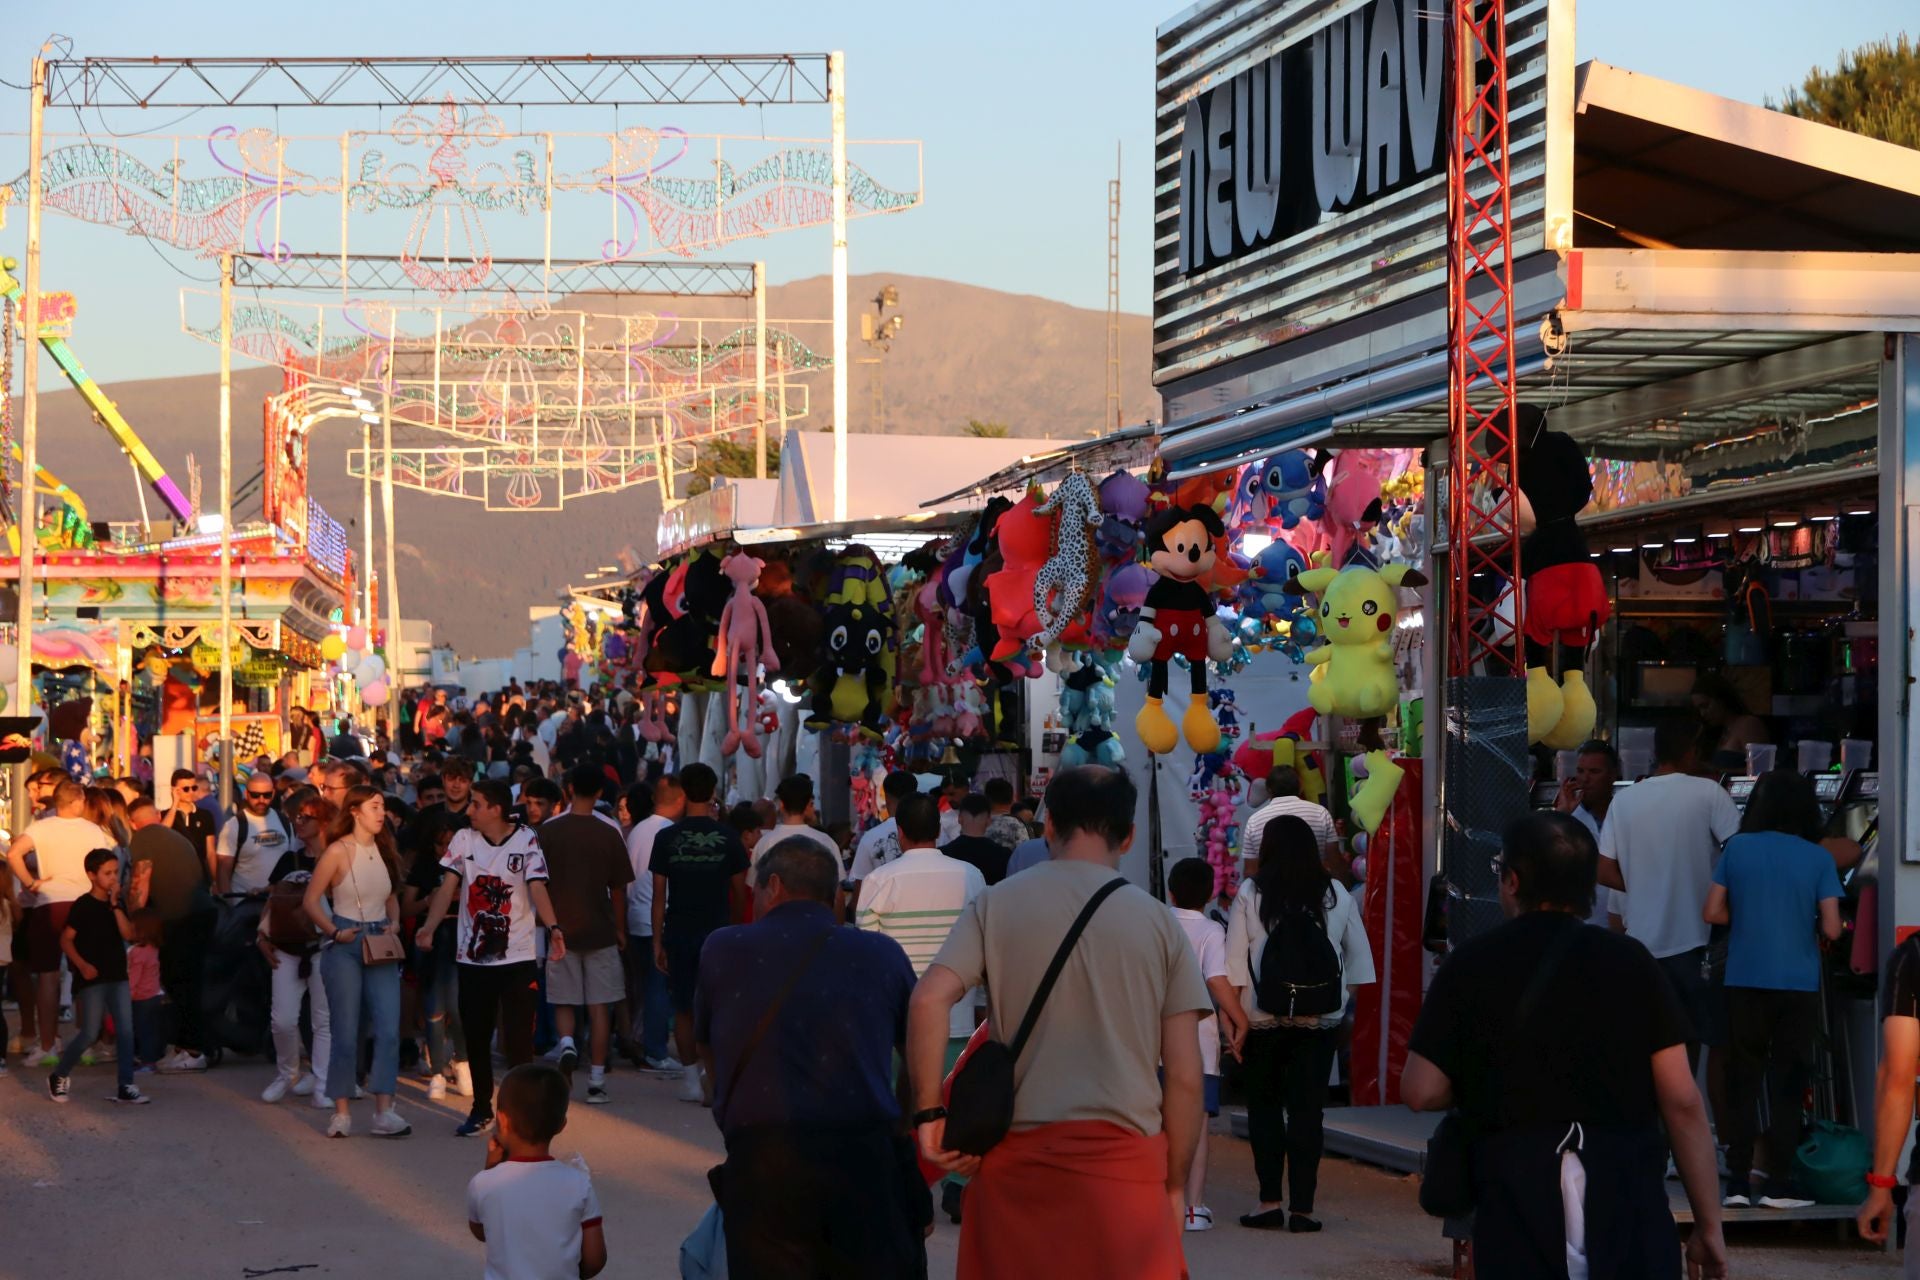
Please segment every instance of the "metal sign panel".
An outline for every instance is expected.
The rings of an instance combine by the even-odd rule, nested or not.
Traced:
[[[1173,418],[1203,407],[1191,401],[1236,398],[1220,377],[1193,377],[1232,361],[1269,352],[1293,338],[1444,285],[1446,226],[1443,7],[1421,0],[1280,0],[1276,3],[1204,0],[1164,25],[1158,35],[1153,372]],[[1571,84],[1571,22],[1548,22],[1572,14],[1566,0],[1513,0],[1507,19],[1515,258],[1547,246],[1549,120],[1564,113],[1550,92],[1549,48]]]

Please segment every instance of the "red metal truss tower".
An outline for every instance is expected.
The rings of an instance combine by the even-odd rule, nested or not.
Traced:
[[[1520,534],[1513,477],[1516,473],[1514,418],[1515,390],[1510,168],[1505,0],[1451,0],[1450,49],[1452,63],[1451,130],[1448,153],[1449,488],[1449,676],[1524,674],[1519,592]]]

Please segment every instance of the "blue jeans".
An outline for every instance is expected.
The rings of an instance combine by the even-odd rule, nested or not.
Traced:
[[[166,1052],[163,1031],[163,1001],[160,996],[133,1002],[133,1023],[135,1030],[137,1059],[144,1064],[156,1063]]]
[[[672,1013],[667,978],[654,964],[652,935],[629,934],[629,944],[625,951],[629,1005],[639,1026],[642,1051],[649,1058],[660,1059],[668,1056],[668,1037]]]
[[[96,983],[74,992],[74,1011],[76,1031],[61,1053],[54,1075],[69,1076],[82,1055],[100,1036],[105,1016],[110,1014],[114,1020],[119,1086],[126,1087],[133,1083],[135,1040],[129,982],[123,981]]]
[[[459,1015],[457,942],[454,928],[450,922],[440,926],[432,950],[420,954],[420,982],[426,1025],[426,1043],[429,1066],[435,1074],[445,1074],[456,1061],[462,1060],[463,1030]]]
[[[326,945],[321,954],[322,977],[330,1010],[332,1031],[327,1082],[334,1097],[350,1097],[358,1074],[358,1050],[363,1017],[372,1034],[373,1054],[367,1089],[375,1095],[394,1095],[397,1087],[399,1048],[400,977],[398,964],[364,966],[358,936],[352,943]],[[336,929],[357,929],[376,934],[387,932],[388,922],[383,919],[367,923],[336,915],[332,918]]]

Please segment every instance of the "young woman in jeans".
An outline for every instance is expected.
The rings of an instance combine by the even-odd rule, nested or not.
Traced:
[[[1260,1006],[1254,984],[1270,934],[1289,928],[1323,928],[1339,959],[1342,985],[1350,988],[1375,981],[1372,958],[1356,902],[1323,867],[1320,842],[1304,819],[1289,815],[1271,819],[1262,832],[1259,869],[1235,896],[1229,919],[1227,958],[1229,980],[1238,990],[1249,1023],[1243,1054],[1249,1132],[1260,1189],[1260,1208],[1240,1218],[1245,1227],[1310,1232],[1322,1229],[1313,1215],[1318,1166],[1323,1152],[1323,1110],[1343,1010],[1319,1017],[1277,1017]],[[1283,1204],[1283,1177],[1291,1194]]]
[[[329,833],[331,841],[320,859],[306,893],[305,908],[324,936],[321,969],[333,1025],[340,1030],[332,1037],[327,1078],[336,1111],[327,1128],[328,1137],[346,1137],[351,1133],[350,1104],[357,1072],[358,1029],[364,1002],[374,1042],[369,1085],[377,1106],[372,1131],[375,1136],[400,1137],[411,1131],[394,1106],[398,1067],[400,976],[397,964],[363,964],[362,936],[398,932],[398,855],[385,823],[384,798],[370,786],[350,788]]]

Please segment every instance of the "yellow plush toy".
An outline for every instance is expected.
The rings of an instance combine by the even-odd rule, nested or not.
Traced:
[[[1421,586],[1428,580],[1416,568],[1396,563],[1378,571],[1356,565],[1339,571],[1320,567],[1297,575],[1300,588],[1318,597],[1319,632],[1329,642],[1305,654],[1305,661],[1314,667],[1307,697],[1317,712],[1355,718],[1383,717],[1395,707],[1399,693],[1392,655],[1391,633],[1395,622],[1398,586]]]

